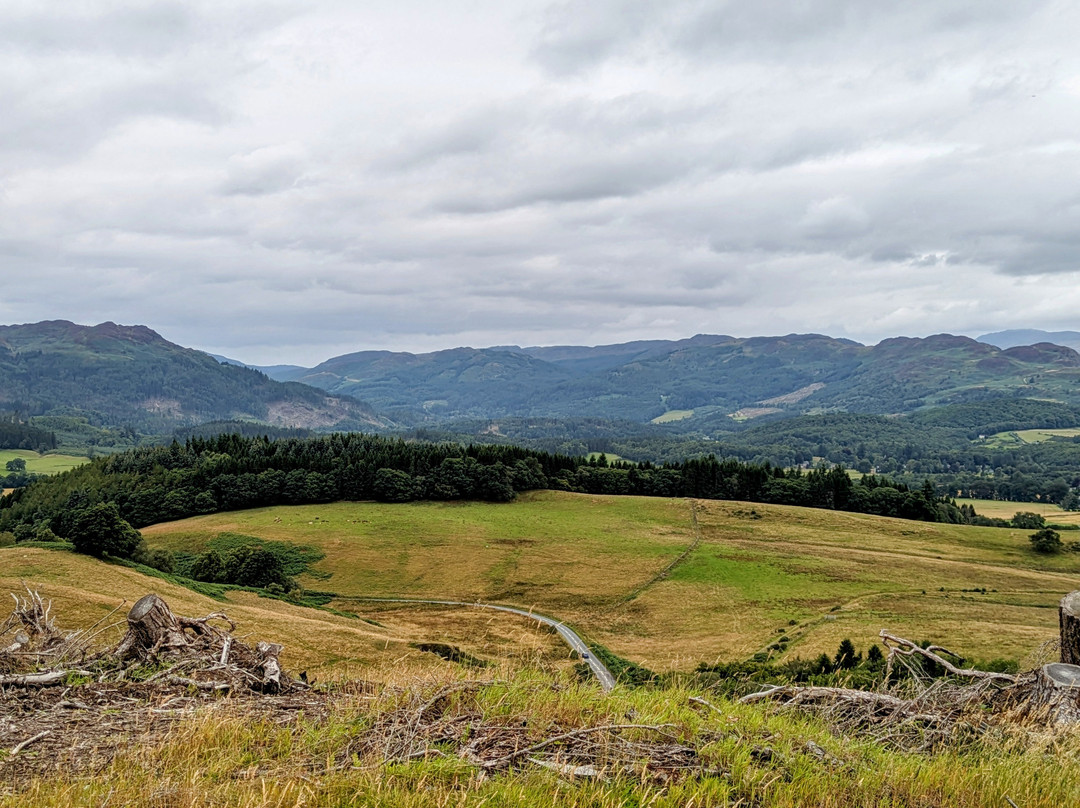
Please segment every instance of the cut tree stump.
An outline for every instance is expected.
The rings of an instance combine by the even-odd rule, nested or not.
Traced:
[[[1075,665],[1080,664],[1080,590],[1068,593],[1059,603],[1060,662]]]
[[[158,595],[151,593],[138,600],[128,614],[128,631],[115,652],[118,657],[122,659],[137,657],[145,659],[152,658],[161,650],[184,648],[188,647],[188,641],[184,634],[183,627],[164,601]]]
[[[261,665],[265,692],[275,693],[280,691],[283,687],[282,672],[278,658],[283,649],[282,645],[275,643],[259,642],[256,647],[256,652],[262,659]]]
[[[1042,714],[1053,724],[1073,724],[1080,721],[1080,666],[1066,663],[1050,663],[1042,667],[1038,672],[1029,690],[1025,711],[1031,714]]]

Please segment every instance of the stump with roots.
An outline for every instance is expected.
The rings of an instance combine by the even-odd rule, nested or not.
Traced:
[[[261,642],[253,648],[235,639],[230,633],[236,626],[224,613],[215,613],[199,619],[175,615],[158,595],[151,593],[140,599],[131,609],[127,617],[128,631],[113,653],[122,661],[133,660],[145,662],[154,662],[165,659],[193,663],[190,667],[202,667],[201,662],[211,667],[216,678],[222,676],[244,682],[253,689],[275,694],[296,685],[282,670],[278,658],[283,649],[281,644]],[[208,689],[209,682],[183,678],[184,683]],[[217,680],[212,689],[227,689],[232,686]],[[229,631],[211,624],[211,620],[228,623]]]
[[[128,614],[128,631],[115,652],[120,659],[136,658],[151,659],[157,656],[159,652],[188,648],[189,642],[179,621],[166,604],[158,595],[151,593],[138,600]]]

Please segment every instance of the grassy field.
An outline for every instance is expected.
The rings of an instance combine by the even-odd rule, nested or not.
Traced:
[[[149,527],[143,532],[151,546],[192,550],[223,530],[319,546],[327,555],[315,568],[332,577],[304,583],[340,594],[336,605],[382,621],[380,614],[405,610],[355,600],[364,597],[430,597],[515,604],[559,616],[617,653],[656,670],[690,670],[699,663],[744,658],[788,636],[786,655],[807,657],[835,650],[841,639],[849,636],[860,650],[869,646],[882,628],[920,639],[931,639],[977,658],[1034,658],[1043,642],[1056,637],[1056,603],[1077,585],[1080,555],[1039,556],[1030,550],[1026,531],[933,524],[783,506],[536,492],[509,504],[453,503],[382,504],[354,503],[260,509],[207,516]]]
[[[1048,429],[1032,429],[1001,432],[988,436],[983,443],[989,447],[998,448],[1005,448],[1027,444],[1040,443],[1055,438],[1069,438],[1080,436],[1080,427],[1072,428]]]
[[[694,415],[695,411],[691,409],[689,410],[669,410],[651,420],[651,423],[658,424],[671,423],[690,418]]]
[[[126,603],[99,639],[106,646],[119,640],[125,612],[139,598],[151,590],[162,596],[176,613],[195,617],[223,610],[239,624],[238,634],[284,643],[283,664],[294,671],[303,668],[320,679],[363,678],[386,681],[458,669],[435,655],[414,649],[411,644],[431,640],[434,633],[443,643],[464,646],[493,665],[491,673],[516,671],[522,667],[560,669],[572,666],[566,646],[546,630],[526,620],[493,620],[490,612],[431,607],[383,610],[376,621],[345,617],[239,591],[230,592],[224,603],[160,579],[150,578],[130,568],[112,565],[71,553],[17,546],[0,549],[0,593],[23,591],[23,581],[53,602],[53,613],[60,628],[82,628],[107,616],[114,608]]]
[[[3,469],[6,463],[14,459],[21,458],[26,461],[27,472],[39,474],[54,474],[65,471],[88,462],[88,458],[84,456],[76,456],[60,454],[39,454],[35,451],[6,449],[0,451],[0,469]]]
[[[1052,503],[1039,503],[976,499],[957,499],[957,505],[971,504],[979,515],[997,518],[1010,519],[1018,512],[1033,512],[1043,515],[1048,523],[1063,524],[1080,524],[1080,511],[1067,511]],[[1064,540],[1080,539],[1080,534],[1074,537],[1070,534],[1063,534]]]

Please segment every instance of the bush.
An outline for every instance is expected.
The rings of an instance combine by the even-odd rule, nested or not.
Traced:
[[[1021,529],[1027,529],[1038,530],[1046,527],[1045,519],[1042,515],[1032,512],[1016,512],[1012,518],[1011,523],[1013,527]]]
[[[1057,553],[1062,550],[1063,545],[1058,532],[1050,528],[1044,528],[1029,536],[1032,547],[1036,552],[1043,553]]]

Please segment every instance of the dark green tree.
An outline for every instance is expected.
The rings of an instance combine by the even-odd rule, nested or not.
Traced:
[[[1012,518],[1012,526],[1021,529],[1039,530],[1046,527],[1046,522],[1044,517],[1040,514],[1032,512],[1016,512]]]
[[[123,558],[131,558],[139,548],[142,540],[141,534],[122,518],[115,503],[99,503],[78,513],[75,517],[67,538],[75,545],[75,551],[99,557],[107,555]]]
[[[17,473],[24,473],[26,470],[26,461],[22,458],[15,458],[6,462],[5,467],[8,472]]]
[[[849,638],[845,638],[839,645],[834,661],[836,670],[845,670],[854,668],[861,660],[861,655],[857,654],[854,646],[852,642]]]
[[[1032,547],[1036,552],[1045,553],[1047,554],[1060,552],[1063,546],[1058,532],[1050,528],[1044,528],[1029,536]]]

